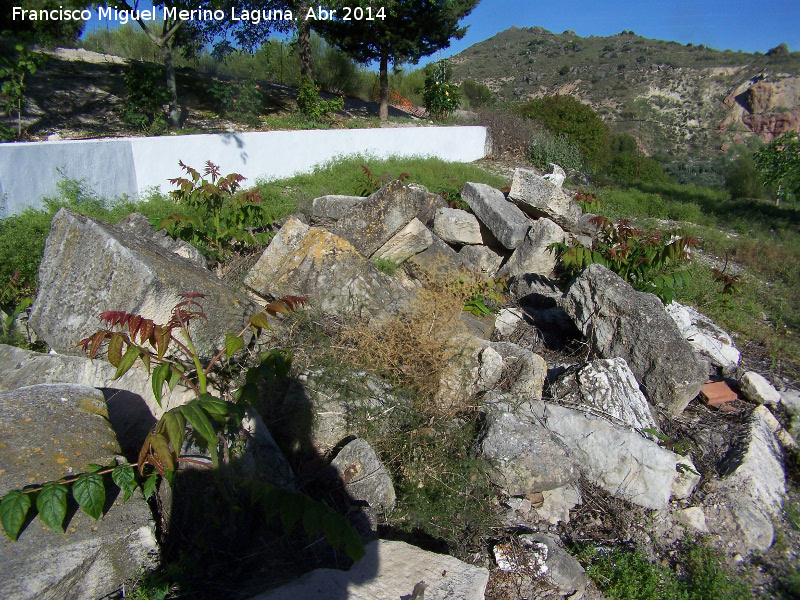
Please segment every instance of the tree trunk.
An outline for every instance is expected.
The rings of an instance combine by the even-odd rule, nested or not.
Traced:
[[[310,23],[304,19],[308,9],[308,4],[302,1],[300,5],[297,24],[298,30],[298,53],[300,65],[300,71],[301,77],[305,77],[312,78],[311,38],[310,33]]]
[[[382,124],[388,121],[388,103],[389,95],[388,72],[388,54],[384,51],[382,51],[380,59],[380,98],[379,119]]]
[[[169,119],[172,127],[176,129],[180,129],[180,114],[177,97],[177,89],[175,71],[173,61],[171,43],[167,40],[161,48],[166,70],[166,82],[171,96],[170,101]]]

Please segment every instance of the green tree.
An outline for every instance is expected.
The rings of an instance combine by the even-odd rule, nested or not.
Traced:
[[[423,57],[448,47],[452,38],[462,39],[468,28],[459,26],[459,20],[469,15],[480,0],[396,0],[391,3],[362,2],[361,9],[366,13],[369,8],[375,20],[340,20],[345,15],[336,13],[339,19],[315,23],[315,28],[332,44],[348,53],[357,61],[367,63],[375,60],[379,61],[380,83],[380,121],[388,120],[388,102],[389,92],[388,77],[390,60],[395,66],[407,62],[415,64]]]
[[[59,42],[63,43],[76,41],[83,31],[85,22],[81,19],[30,19],[12,18],[12,12],[15,6],[27,10],[50,10],[80,11],[90,6],[90,2],[86,0],[0,0],[0,13],[5,17],[1,29],[11,37],[28,42],[34,42],[47,44]]]
[[[767,185],[777,185],[778,189],[776,201],[779,205],[781,200],[800,199],[800,132],[792,131],[786,133],[770,142],[766,147],[755,153],[754,160],[756,168],[758,169]]]
[[[608,160],[609,152],[610,129],[590,106],[571,96],[565,95],[557,95],[534,99],[519,108],[519,113],[523,116],[531,119],[543,126],[556,135],[563,134],[579,145],[583,157],[595,167],[602,165]]]
[[[733,198],[764,198],[766,195],[766,190],[758,170],[756,169],[752,155],[744,154],[739,156],[729,168],[725,178],[725,183],[726,187],[731,194]]]
[[[493,104],[495,99],[491,90],[484,84],[478,83],[471,79],[465,79],[461,85],[461,91],[464,96],[469,102],[470,109],[478,109]]]

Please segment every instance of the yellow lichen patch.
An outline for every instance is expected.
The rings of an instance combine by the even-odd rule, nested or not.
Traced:
[[[109,417],[106,407],[98,403],[95,399],[89,398],[81,398],[77,400],[78,406],[87,413],[92,414],[96,414],[108,419]]]

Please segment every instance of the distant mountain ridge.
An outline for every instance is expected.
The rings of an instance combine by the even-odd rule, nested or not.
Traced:
[[[704,46],[643,38],[628,30],[610,37],[579,37],[572,30],[557,35],[540,27],[512,27],[463,51],[451,59],[455,79],[459,82],[469,78],[486,85],[496,93],[500,102],[523,102],[530,98],[553,94],[570,94],[592,105],[615,130],[628,132],[637,137],[642,148],[649,153],[663,153],[679,156],[700,156],[746,142],[749,137],[758,136],[765,142],[788,130],[800,130],[800,52],[792,52],[783,44],[764,54],[714,50]]]

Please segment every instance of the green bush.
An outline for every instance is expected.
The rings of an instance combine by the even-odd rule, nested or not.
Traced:
[[[310,121],[317,121],[329,118],[330,113],[343,109],[343,98],[339,97],[328,100],[322,100],[319,94],[320,88],[314,83],[312,79],[306,77],[301,79],[298,90],[298,96],[297,103],[301,113],[304,117]]]
[[[726,568],[719,552],[699,543],[689,543],[680,548],[676,558],[684,573],[680,576],[668,567],[652,563],[638,550],[632,551],[617,549],[601,554],[591,547],[581,549],[577,557],[588,566],[587,573],[607,596],[619,600],[752,600],[753,595],[748,586]]]
[[[532,100],[518,109],[521,115],[532,119],[549,130],[553,134],[563,134],[578,145],[583,156],[592,166],[599,166],[607,161],[609,153],[609,128],[602,119],[590,106],[571,96],[563,95],[555,95]]]
[[[444,59],[427,66],[425,70],[425,78],[423,98],[425,107],[433,120],[439,121],[446,120],[460,107],[460,94],[459,87],[450,81],[452,70],[448,62]]]
[[[546,169],[551,162],[557,164],[567,171],[574,170],[581,171],[585,169],[586,165],[578,144],[574,142],[564,134],[554,135],[546,131],[535,133],[527,147],[526,158],[535,166],[540,169]]]
[[[209,92],[216,101],[218,113],[224,117],[250,124],[258,124],[262,109],[262,95],[256,80],[248,80],[243,82],[215,82],[209,87]]]
[[[162,133],[169,127],[164,106],[170,102],[171,96],[165,85],[166,73],[164,68],[154,65],[143,66],[132,64],[124,74],[124,78],[126,89],[126,96],[123,102],[123,120],[127,123],[141,129],[149,134],[157,134]]]
[[[638,181],[647,182],[665,182],[669,181],[669,177],[665,174],[661,166],[658,162],[651,158],[635,152],[624,151],[616,155],[611,161],[607,167],[607,173],[616,180],[622,182],[634,182]]]
[[[471,79],[465,79],[461,85],[461,92],[468,102],[471,109],[478,109],[493,104],[495,100],[494,95],[490,89],[484,84],[478,83]]]
[[[751,156],[749,155],[740,155],[729,168],[725,177],[725,186],[733,198],[766,198],[768,192]]]

